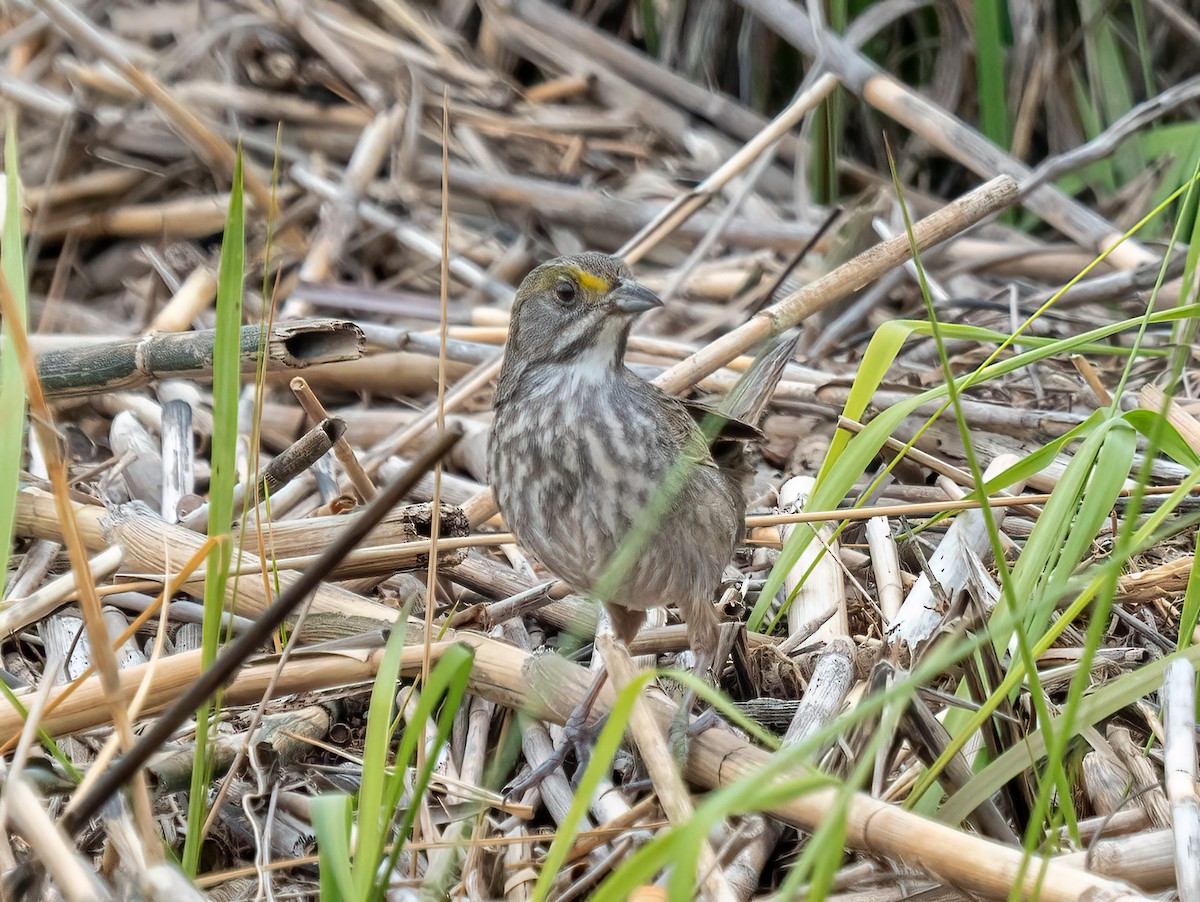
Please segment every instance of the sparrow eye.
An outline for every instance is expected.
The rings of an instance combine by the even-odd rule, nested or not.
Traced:
[[[576,286],[572,283],[567,281],[559,281],[554,289],[556,298],[561,304],[566,305],[570,304],[575,300],[577,292]]]

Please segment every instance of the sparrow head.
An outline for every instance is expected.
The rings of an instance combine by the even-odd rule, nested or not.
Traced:
[[[662,305],[662,301],[651,291],[633,280],[630,270],[619,258],[596,252],[555,258],[535,268],[521,283],[512,309],[506,359],[522,365],[555,364],[617,367],[621,365],[629,332],[634,319],[638,314]]]

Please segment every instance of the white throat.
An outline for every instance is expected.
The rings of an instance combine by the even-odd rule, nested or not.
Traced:
[[[593,390],[598,386],[616,377],[621,363],[616,359],[621,330],[626,326],[614,317],[603,323],[600,335],[568,363],[556,366],[561,384],[568,392],[580,392]]]

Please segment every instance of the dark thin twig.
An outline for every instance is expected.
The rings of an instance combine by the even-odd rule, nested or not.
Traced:
[[[287,617],[333,570],[336,566],[461,438],[462,427],[456,424],[446,429],[414,460],[401,477],[381,491],[347,526],[311,566],[303,571],[254,622],[254,626],[234,639],[210,669],[206,671],[154,721],[135,745],[103,774],[77,806],[62,819],[62,827],[70,834],[76,834],[111,796],[123,786],[198,707],[228,681],[284,621]]]

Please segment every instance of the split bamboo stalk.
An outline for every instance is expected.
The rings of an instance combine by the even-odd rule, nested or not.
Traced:
[[[268,551],[277,558],[291,558],[310,554],[331,542],[348,521],[347,515],[326,515],[273,523],[270,528]],[[363,549],[388,545],[418,543],[429,531],[432,513],[431,503],[401,505],[380,522],[359,546]],[[449,505],[444,505],[441,514],[441,537],[448,540],[467,536],[467,524],[461,512]],[[448,547],[438,547],[439,562],[454,561],[465,556],[465,552]],[[236,545],[239,541],[240,528],[235,528],[232,535]],[[244,544],[249,545],[251,539],[247,536]],[[427,544],[422,550],[428,552]]]
[[[27,550],[11,579],[6,583],[2,599],[5,603],[35,592],[41,587],[52,564],[61,550],[61,542],[38,538]]]
[[[48,397],[58,398],[105,393],[142,386],[154,381],[180,377],[199,379],[211,376],[215,330],[158,335],[46,352],[38,357],[38,375]],[[331,319],[307,319],[275,324],[267,333],[264,349],[268,371],[297,369],[323,363],[356,359],[362,355],[365,341],[362,331],[350,321]],[[244,373],[253,373],[257,367],[262,326],[251,325],[242,327],[240,337],[241,362]]]

